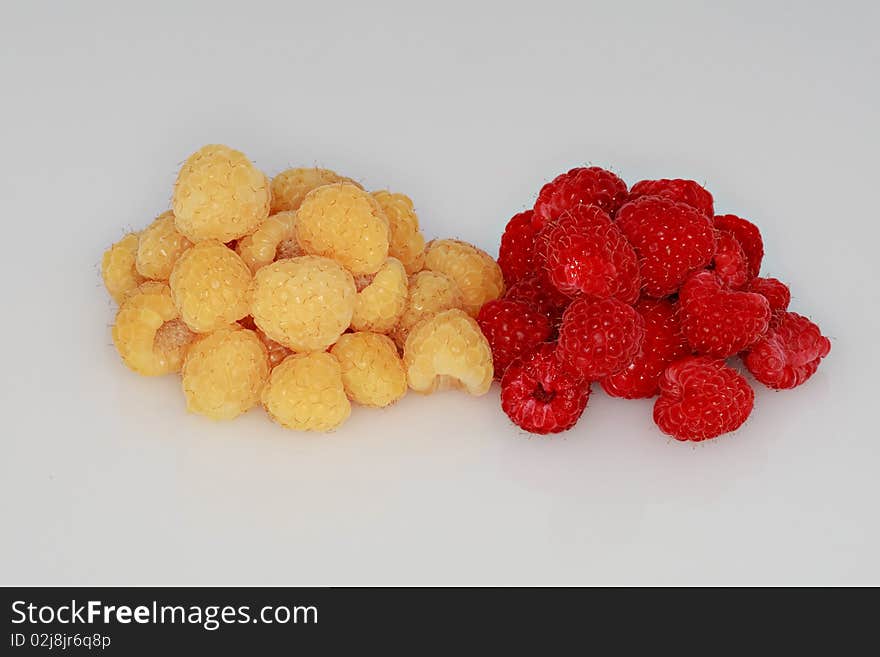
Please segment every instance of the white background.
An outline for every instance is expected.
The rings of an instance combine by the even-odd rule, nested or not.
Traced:
[[[733,3],[726,9],[704,3],[514,3],[238,2],[230,3],[6,2],[0,22],[0,207],[2,211],[2,456],[0,462],[0,584],[880,584],[878,380],[878,77],[877,2]],[[626,179],[691,176],[709,186],[719,211],[738,213],[760,224],[766,244],[765,272],[791,284],[794,309],[815,318],[834,342],[831,355],[807,386],[776,394],[760,387],[750,422],[732,436],[696,446],[669,441],[651,423],[651,402],[610,399],[597,390],[578,428],[559,438],[527,438],[499,410],[497,387],[479,400],[452,391],[427,398],[411,395],[387,411],[356,410],[334,435],[301,435],[277,428],[258,410],[224,425],[186,414],[177,378],[142,379],[122,367],[109,339],[114,308],[100,282],[98,263],[106,246],[167,208],[176,170],[190,152],[210,141],[241,148],[270,175],[290,165],[327,165],[372,187],[405,192],[415,200],[427,236],[456,236],[495,251],[506,218],[531,204],[540,186],[560,171],[587,162],[611,167]]]

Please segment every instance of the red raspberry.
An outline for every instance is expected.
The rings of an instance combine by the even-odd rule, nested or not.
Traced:
[[[603,227],[611,223],[611,219],[607,212],[595,205],[578,204],[570,209],[563,211],[559,216],[547,221],[535,236],[534,253],[534,261],[536,266],[542,269],[546,268],[547,254],[552,241],[551,237],[552,227],[558,225],[564,227],[568,230],[586,230],[597,227]]]
[[[581,416],[587,404],[590,393],[589,385],[564,370],[559,362],[553,343],[541,344],[529,357],[515,360],[508,368],[501,381],[501,408],[515,424],[527,431],[539,434],[557,433],[571,428]]]
[[[768,300],[771,310],[771,317],[770,328],[777,328],[782,318],[783,313],[787,310],[791,299],[791,294],[788,286],[777,279],[773,278],[762,278],[758,277],[751,280],[746,288],[748,291],[760,294]]]
[[[815,373],[821,360],[829,353],[831,346],[830,340],[821,334],[819,327],[807,318],[796,313],[782,311],[778,328],[772,330],[749,351],[743,358],[745,365],[758,381],[771,388],[778,389],[786,389],[793,388],[805,382]]]
[[[572,300],[559,292],[548,280],[545,272],[541,271],[533,275],[522,279],[510,287],[503,298],[513,301],[520,301],[535,309],[547,317],[553,327],[559,326],[564,310]]]
[[[741,245],[734,235],[728,231],[716,231],[716,252],[712,264],[712,268],[724,285],[734,289],[739,289],[746,285],[751,277],[749,262]]]
[[[509,221],[501,238],[498,260],[505,282],[509,286],[534,272],[533,254],[535,237],[538,231],[532,221],[533,210],[528,210],[513,216]]]
[[[719,230],[728,231],[734,235],[741,245],[749,263],[749,278],[754,278],[759,274],[764,252],[763,241],[759,229],[752,223],[735,215],[728,214],[714,216],[714,225]]]
[[[546,221],[558,217],[565,211],[573,208],[580,204],[595,204],[613,216],[621,205],[626,201],[627,189],[625,182],[613,173],[599,167],[573,168],[558,176],[552,181],[544,185],[540,191],[534,207],[533,221],[539,229]]]
[[[659,298],[675,293],[690,272],[704,267],[710,263],[715,251],[715,236],[710,220],[704,215],[688,205],[664,198],[645,196],[630,202],[621,207],[617,215],[617,224],[638,254],[644,295]]]
[[[772,311],[784,311],[788,308],[791,298],[791,294],[788,286],[777,279],[773,278],[764,278],[758,277],[751,280],[747,287],[748,291],[758,293],[765,297],[768,301]]]
[[[712,218],[714,214],[713,198],[711,193],[695,181],[683,179],[661,179],[659,180],[645,180],[635,183],[628,194],[630,200],[644,196],[661,196],[675,201],[684,203],[704,213],[707,217]]]
[[[509,300],[492,300],[483,305],[477,317],[477,321],[491,348],[493,359],[495,378],[500,380],[510,363],[518,357],[526,356],[534,350],[537,345],[547,340],[551,333],[550,320],[544,315],[522,302]]]
[[[615,299],[592,301],[582,297],[572,302],[563,315],[558,344],[561,359],[570,371],[589,381],[597,380],[621,370],[631,363],[639,351],[645,333],[644,318],[630,306]]]
[[[640,351],[631,364],[624,369],[601,380],[601,384],[608,395],[630,399],[652,397],[658,393],[659,380],[665,369],[670,363],[692,352],[681,330],[677,304],[667,299],[659,300],[644,298],[635,307],[645,320],[645,335]]]
[[[699,353],[724,359],[750,347],[767,332],[771,315],[769,303],[762,295],[750,292],[726,290],[712,271],[700,271],[691,275],[682,287],[679,295],[682,329],[690,345]]]
[[[663,432],[680,441],[700,441],[713,438],[739,428],[749,416],[754,404],[754,392],[743,376],[719,360],[704,356],[689,356],[674,362],[668,366],[660,380],[660,397],[656,400],[653,413],[654,421]]]
[[[607,214],[597,206],[582,205],[573,210],[566,211],[557,219],[547,222],[538,234],[535,259],[539,266],[543,264],[551,283],[563,294],[574,296],[581,293],[592,299],[616,298],[632,305],[638,298],[641,284],[637,258],[634,250]]]

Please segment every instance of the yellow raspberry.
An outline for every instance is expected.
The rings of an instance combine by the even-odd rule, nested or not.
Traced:
[[[288,357],[272,371],[262,393],[262,404],[274,421],[287,428],[306,431],[329,431],[341,425],[350,415],[351,406],[344,389],[340,364],[334,356],[324,351],[305,354],[295,354]]]
[[[339,262],[355,275],[371,274],[376,272],[388,257],[389,243],[389,232],[388,221],[377,201],[369,194],[349,183],[338,183],[319,187],[308,194],[298,209],[296,217],[296,238],[305,252],[331,258]]]
[[[293,352],[283,345],[269,338],[265,333],[258,329],[257,333],[267,350],[270,368],[274,368]]]
[[[222,145],[207,145],[189,157],[180,170],[173,192],[172,205],[178,231],[194,242],[213,239],[226,243],[253,232],[268,215],[270,206],[270,187],[267,178],[250,161],[243,153]]]
[[[410,387],[418,393],[429,394],[436,390],[451,387],[461,388],[473,395],[483,395],[489,390],[493,377],[493,366],[491,349],[475,320],[462,310],[454,309],[439,313],[432,318],[422,321],[413,328],[407,338],[404,351],[404,360]]]
[[[385,335],[367,332],[357,332],[343,335],[331,349],[331,354],[337,358],[341,366],[342,378],[346,393],[351,400],[362,405],[374,407],[385,407],[395,402],[405,395],[407,387],[406,373],[396,347],[392,340]]]
[[[143,276],[139,274],[136,268],[136,259],[139,238],[137,234],[127,234],[119,241],[114,244],[102,255],[102,277],[106,288],[115,302],[120,303],[145,280]]]
[[[271,213],[277,213],[283,211],[294,211],[298,209],[306,195],[314,189],[324,185],[342,182],[347,182],[361,187],[358,183],[331,170],[320,168],[292,168],[281,172],[274,177],[271,182],[272,198]]]
[[[270,369],[281,363],[287,356],[291,355],[292,351],[286,347],[268,337],[256,324],[250,315],[237,322],[242,327],[254,331],[258,336],[266,348],[268,355]]]
[[[240,239],[236,245],[236,251],[254,273],[261,267],[275,261],[280,244],[294,237],[295,224],[294,226],[295,212],[284,211],[269,217],[255,232]]]
[[[198,243],[183,253],[174,266],[169,281],[175,303],[184,322],[195,332],[204,333],[229,325],[248,314],[249,309],[252,274],[242,259],[233,251],[220,242],[212,240]]]
[[[277,261],[259,269],[254,278],[253,297],[251,313],[257,326],[270,338],[297,352],[319,351],[331,346],[350,325],[356,299],[356,288],[352,275],[339,264],[330,259],[316,256],[304,256],[297,258]]]
[[[194,336],[179,319],[178,312],[172,300],[171,290],[166,283],[148,281],[139,286],[123,301],[117,313],[112,332],[113,341],[125,365],[137,373],[147,376],[156,376],[180,371],[188,345]]]
[[[160,215],[145,229],[139,235],[136,262],[137,271],[143,276],[149,279],[167,281],[174,265],[181,254],[192,245],[191,241],[184,236],[176,229],[174,216],[172,211],[166,211]]]
[[[288,259],[302,256],[306,254],[300,246],[295,237],[283,240],[279,243],[276,252],[276,260]]]
[[[424,265],[425,240],[419,227],[419,221],[411,199],[406,195],[382,190],[372,193],[382,208],[388,220],[391,235],[390,240],[389,254],[402,262],[408,275],[421,271]]]
[[[425,257],[425,268],[445,274],[455,281],[462,293],[464,302],[463,309],[472,316],[476,316],[483,304],[491,300],[499,298],[504,292],[504,283],[502,273],[496,261],[487,253],[468,243],[456,240],[443,239],[431,241],[427,246]]]
[[[403,265],[396,258],[389,258],[374,276],[360,277],[355,281],[359,289],[350,326],[357,331],[371,331],[379,333],[387,333],[395,327],[405,308],[408,295],[408,279]]]
[[[154,349],[160,353],[167,353],[182,347],[187,348],[198,337],[179,317],[165,322],[156,333],[154,341]]]
[[[406,338],[411,328],[421,321],[429,318],[440,312],[456,308],[460,310],[463,306],[462,295],[456,284],[446,275],[436,272],[424,270],[410,277],[407,302],[405,309],[391,335],[399,348],[403,349]]]
[[[260,395],[269,375],[269,362],[266,348],[255,332],[236,326],[220,329],[200,338],[189,348],[182,370],[182,385],[189,411],[217,420],[226,420],[235,418],[259,403]]]

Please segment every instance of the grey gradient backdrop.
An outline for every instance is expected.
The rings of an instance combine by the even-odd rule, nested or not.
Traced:
[[[878,583],[878,292],[877,288],[878,10],[875,2],[808,3],[556,2],[513,3],[291,2],[6,2],[0,12],[0,204],[3,228],[0,399],[3,421],[0,467],[0,583],[469,584]],[[206,142],[225,142],[246,151],[270,175],[290,165],[327,165],[369,186],[403,191],[413,197],[428,236],[456,236],[494,251],[506,218],[531,204],[540,185],[562,170],[587,162],[611,167],[631,183],[644,177],[689,176],[708,184],[719,208],[759,222],[767,244],[766,272],[792,284],[794,309],[814,316],[834,342],[832,354],[815,379],[794,392],[757,391],[755,414],[737,434],[698,447],[669,442],[651,424],[651,402],[613,400],[598,391],[578,428],[558,439],[526,438],[499,411],[497,387],[481,400],[454,393],[408,398],[385,412],[357,409],[345,427],[329,437],[286,433],[256,411],[230,424],[214,424],[186,413],[176,378],[140,379],[121,366],[109,339],[114,309],[102,288],[97,264],[106,245],[166,209],[177,167],[190,152]]]

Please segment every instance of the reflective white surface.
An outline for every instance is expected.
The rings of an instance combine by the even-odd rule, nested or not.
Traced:
[[[6,7],[0,31],[0,77],[6,87],[0,113],[0,205],[4,229],[2,345],[3,458],[0,462],[0,584],[182,584],[879,584],[877,377],[878,371],[877,213],[878,9],[874,2],[810,3],[787,9],[756,1],[735,9],[706,8],[702,3],[537,3],[526,14],[503,3],[278,3],[145,3],[133,11],[110,2],[46,9],[36,2]],[[526,438],[509,424],[498,406],[497,386],[481,400],[454,393],[409,397],[383,413],[359,408],[335,435],[313,436],[284,432],[257,410],[232,423],[216,424],[186,414],[176,378],[142,379],[123,368],[109,340],[114,309],[100,283],[98,264],[105,246],[166,209],[177,167],[192,150],[211,141],[240,147],[271,176],[286,166],[320,164],[361,180],[368,187],[406,192],[414,199],[427,236],[460,236],[494,252],[507,217],[531,204],[542,182],[584,161],[611,167],[626,179],[693,176],[714,192],[717,211],[741,214],[760,224],[766,244],[765,272],[791,284],[794,310],[812,316],[833,340],[833,351],[814,379],[798,390],[776,393],[758,387],[755,413],[738,433],[697,447],[670,442],[651,423],[651,403],[610,399],[597,389],[579,426],[561,438]]]

